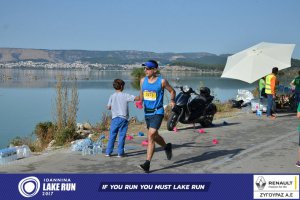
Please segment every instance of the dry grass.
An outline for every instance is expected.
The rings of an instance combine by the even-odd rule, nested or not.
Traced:
[[[62,145],[67,142],[77,138],[76,131],[75,133],[76,127],[76,122],[78,107],[78,98],[77,85],[76,78],[71,78],[72,82],[71,90],[67,84],[63,84],[63,75],[57,76],[56,93],[56,99],[55,120],[56,130],[54,139],[56,140],[56,145]],[[41,142],[44,143],[44,141]]]
[[[223,112],[219,112],[215,114],[214,119],[215,120],[224,118],[236,116],[239,112],[240,110],[236,108],[232,108],[232,109],[231,111]]]
[[[215,102],[214,102],[217,108],[217,113],[215,114],[214,119],[217,119],[229,117],[236,115],[240,110],[236,108],[232,108],[232,103],[228,101],[223,103],[222,103],[218,101],[217,101]]]

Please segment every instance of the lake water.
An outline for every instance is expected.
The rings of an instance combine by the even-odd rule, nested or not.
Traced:
[[[136,95],[140,93],[131,85],[132,79],[129,71],[102,71],[92,70],[88,71],[80,70],[32,70],[10,69],[0,69],[0,148],[6,147],[11,139],[17,136],[27,136],[31,134],[36,124],[40,122],[49,121],[53,121],[53,114],[56,91],[55,90],[56,81],[55,77],[60,73],[69,78],[76,74],[79,97],[79,108],[77,122],[89,122],[93,125],[101,121],[101,116],[103,112],[107,112],[106,105],[109,97],[114,91],[112,84],[113,80],[117,78],[123,79],[126,83],[124,92]],[[217,99],[224,101],[235,98],[238,89],[247,89],[252,90],[257,84],[248,84],[240,81],[229,79],[220,79],[219,76],[204,76],[195,72],[184,73],[186,72],[169,72],[161,75],[169,81],[172,86],[179,85],[188,85],[196,89],[202,84],[210,88]],[[131,102],[130,107],[130,116],[136,116],[139,120],[143,120],[143,111],[137,109]]]

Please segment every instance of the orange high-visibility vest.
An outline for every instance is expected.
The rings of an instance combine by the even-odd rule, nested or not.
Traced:
[[[273,74],[269,74],[266,78],[265,93],[268,94],[272,94],[271,85],[271,79],[276,76],[272,73]],[[274,90],[275,92],[275,89]]]

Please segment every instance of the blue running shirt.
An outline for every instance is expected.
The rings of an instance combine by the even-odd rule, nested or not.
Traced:
[[[144,80],[142,87],[143,99],[144,103],[144,107],[145,115],[152,115],[159,114],[163,115],[164,113],[163,103],[164,91],[162,88],[162,77],[161,79],[160,75],[154,83],[151,83],[147,82],[149,81],[148,77],[145,77]]]

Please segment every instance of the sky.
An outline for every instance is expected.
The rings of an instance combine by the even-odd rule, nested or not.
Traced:
[[[110,50],[129,50],[148,51],[160,53],[165,52],[181,53],[186,52],[207,52],[215,54],[233,54],[261,42],[282,43],[296,44],[292,57],[300,60],[300,0],[294,0],[0,0],[0,48],[64,49],[93,50],[105,51]]]

